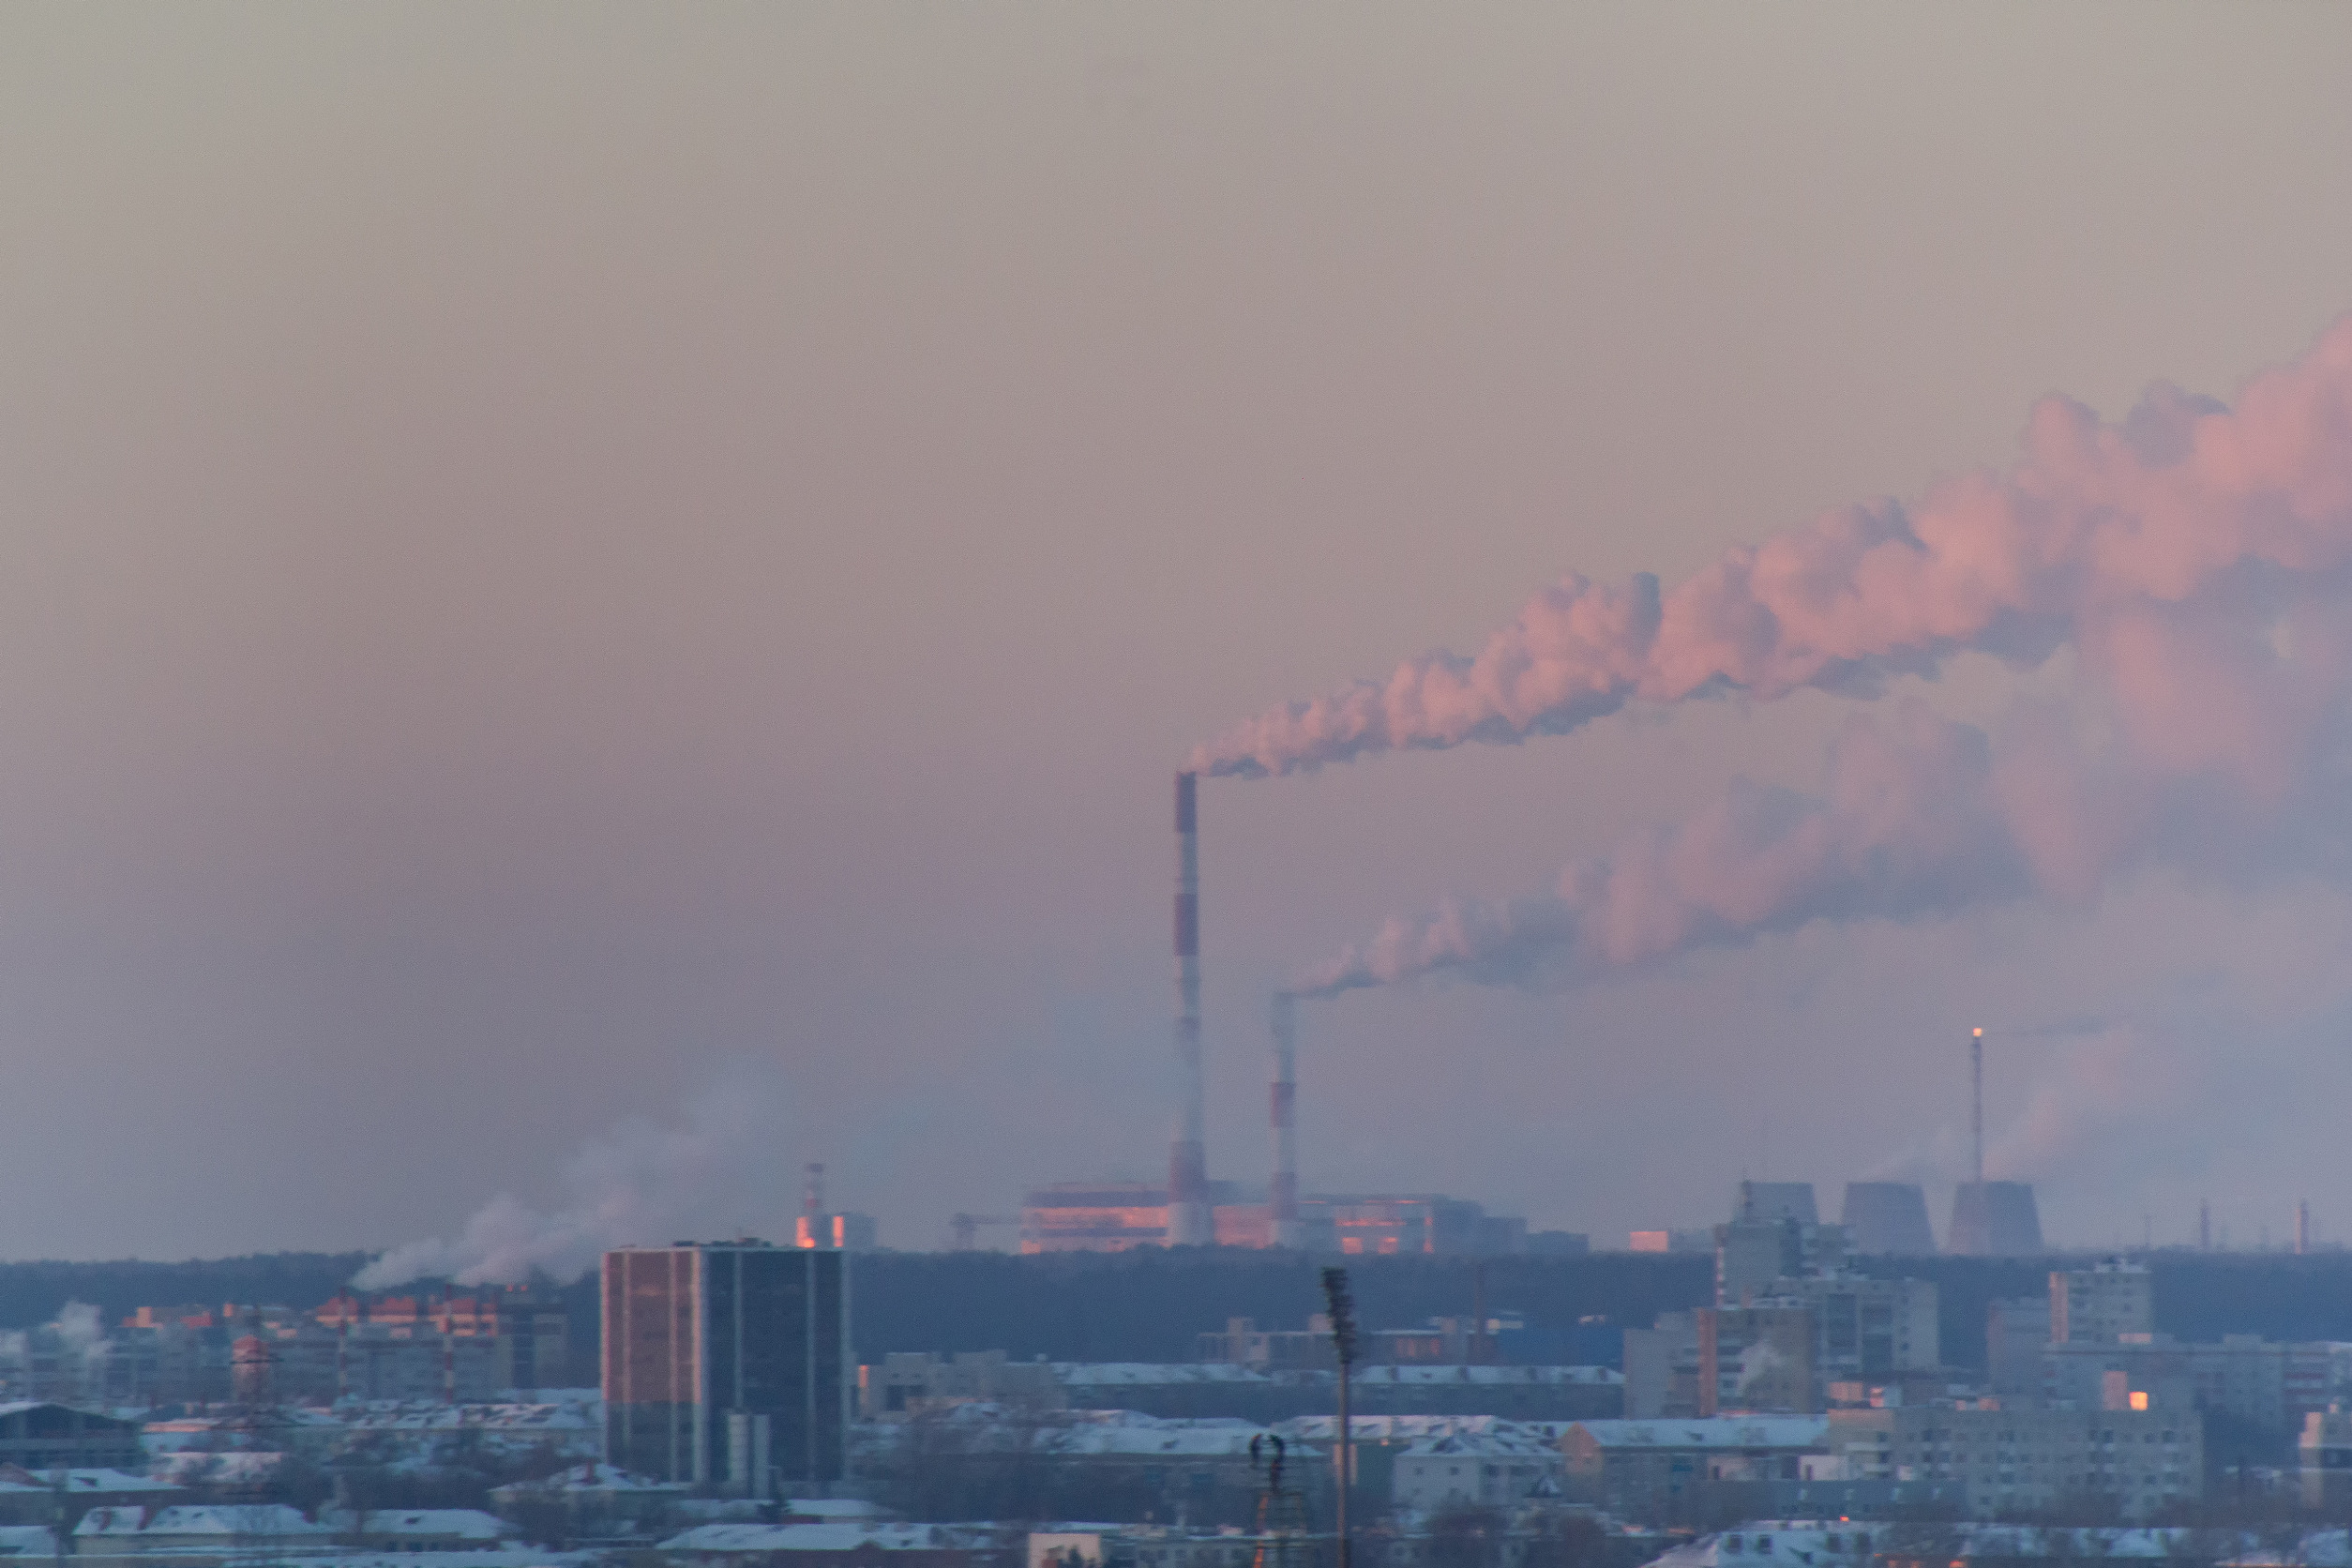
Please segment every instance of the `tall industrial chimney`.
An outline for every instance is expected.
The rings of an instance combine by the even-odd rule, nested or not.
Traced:
[[[1176,1044],[1180,1104],[1170,1159],[1168,1241],[1170,1245],[1208,1245],[1215,1239],[1205,1165],[1204,1136],[1205,1114],[1200,1018],[1200,973],[1199,951],[1199,878],[1196,774],[1183,771],[1176,776],[1177,878],[1174,927],[1177,993]]]
[[[1972,1093],[1971,1132],[1972,1136],[1972,1181],[1981,1187],[1984,1181],[1983,1159],[1983,1056],[1984,1031],[1981,1026],[1973,1030],[1971,1044]]]
[[[1274,1053],[1274,1079],[1272,1087],[1272,1119],[1274,1169],[1271,1191],[1272,1243],[1276,1247],[1298,1248],[1305,1245],[1304,1229],[1298,1214],[1295,1118],[1295,998],[1289,991],[1276,992],[1270,1006]]]

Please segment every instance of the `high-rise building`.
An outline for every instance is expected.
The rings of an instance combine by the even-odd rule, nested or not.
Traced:
[[[2046,1296],[2013,1299],[1998,1299],[1987,1304],[1987,1364],[1991,1387],[1998,1395],[2039,1397],[2043,1391],[2043,1356],[2051,1339],[2052,1308]]]
[[[2049,1276],[2050,1342],[2114,1343],[2129,1335],[2146,1335],[2153,1332],[2152,1276],[2147,1267],[2118,1259],[2086,1270],[2052,1272]]]
[[[617,1467],[653,1478],[760,1497],[775,1496],[779,1484],[797,1492],[820,1491],[842,1479],[853,1361],[850,1351],[848,1253],[830,1248],[781,1248],[755,1241],[614,1250],[602,1262],[603,1390],[607,1410],[607,1457]]]

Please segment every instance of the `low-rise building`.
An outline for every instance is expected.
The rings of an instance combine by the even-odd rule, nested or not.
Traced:
[[[671,1560],[735,1565],[788,1564],[794,1568],[869,1568],[877,1562],[898,1568],[979,1568],[1017,1555],[1008,1532],[991,1525],[950,1524],[786,1524],[726,1523],[696,1526],[660,1542],[658,1550]]]
[[[184,1490],[166,1480],[111,1469],[50,1470],[37,1473],[13,1464],[0,1465],[0,1526],[47,1525],[56,1517],[61,1502],[68,1512],[93,1506],[163,1506],[180,1499]]]
[[[257,1503],[195,1506],[93,1508],[73,1530],[76,1557],[112,1557],[196,1553],[246,1554],[321,1547],[333,1542],[334,1529],[307,1519],[300,1511],[281,1504]]]
[[[1019,1403],[1052,1409],[1066,1408],[1069,1402],[1054,1366],[1047,1362],[1012,1362],[1003,1349],[940,1354],[935,1352],[891,1352],[880,1363],[858,1366],[857,1397],[861,1418],[874,1420],[916,1413],[955,1401],[984,1400],[998,1403]]]
[[[2306,1508],[2337,1511],[2352,1500],[2352,1414],[2334,1410],[2312,1412],[2305,1417],[2299,1443],[2300,1494]]]
[[[1652,1513],[1668,1506],[1697,1484],[1726,1481],[1799,1480],[1803,1475],[1803,1460],[1828,1453],[1829,1420],[1817,1414],[1647,1421],[1622,1420],[1572,1423],[1560,1439],[1566,1495],[1572,1500],[1636,1513]]]
[[[517,1532],[515,1527],[494,1515],[474,1509],[370,1510],[323,1510],[318,1521],[333,1530],[339,1544],[375,1550],[415,1552],[491,1548]]]
[[[1418,1439],[1393,1458],[1391,1488],[1393,1502],[1397,1507],[1425,1513],[1455,1506],[1507,1507],[1559,1495],[1562,1460],[1559,1449],[1531,1435],[1492,1430]]]
[[[24,1401],[0,1405],[0,1462],[33,1470],[66,1469],[139,1470],[144,1466],[140,1424],[94,1411],[50,1402]]]

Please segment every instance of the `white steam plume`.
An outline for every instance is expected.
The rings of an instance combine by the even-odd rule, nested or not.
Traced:
[[[1815,921],[1929,916],[2032,897],[2086,902],[2119,872],[2151,863],[2242,880],[2284,867],[2303,874],[2344,871],[2345,697],[2352,650],[2345,606],[2315,596],[2286,605],[2256,595],[2237,605],[2122,620],[2085,651],[2085,666],[2106,698],[2093,741],[2079,716],[2041,707],[2021,712],[1999,743],[1914,702],[1850,717],[1832,746],[1822,788],[1811,795],[1735,779],[1720,798],[1680,825],[1636,831],[1605,857],[1568,867],[1548,895],[1507,904],[1453,900],[1433,913],[1390,919],[1372,939],[1294,986],[1299,995],[1320,996],[1444,972],[1485,982],[1579,981],[1701,948],[1739,945]]]
[[[634,1118],[584,1146],[564,1168],[566,1200],[551,1213],[539,1212],[504,1193],[475,1213],[455,1238],[421,1240],[391,1248],[353,1277],[355,1288],[379,1290],[430,1276],[461,1284],[520,1283],[539,1272],[565,1281],[579,1275],[607,1248],[737,1230],[749,1222],[776,1219],[792,1206],[789,1161],[784,1153],[788,1101],[779,1068],[761,1058],[736,1062],[686,1105],[681,1123],[667,1126]]]
[[[1667,702],[1731,691],[1772,699],[1806,686],[1875,693],[1889,675],[1929,670],[1957,651],[1976,650],[2027,662],[2096,637],[2117,617],[2188,604],[2264,574],[2308,580],[2341,573],[2352,560],[2352,318],[2328,330],[2300,360],[2251,381],[2235,410],[2160,385],[2116,427],[2065,398],[2044,399],[2028,417],[2023,460],[2006,475],[1983,470],[1939,485],[1910,508],[1890,501],[1850,509],[1724,557],[1667,593],[1647,574],[1612,587],[1573,574],[1539,596],[1473,657],[1440,651],[1404,663],[1386,680],[1270,711],[1195,751],[1190,766],[1210,775],[1283,775],[1394,748],[1435,748],[1568,731],[1635,701]]]

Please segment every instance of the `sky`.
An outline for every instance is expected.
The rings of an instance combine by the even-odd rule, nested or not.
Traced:
[[[1445,647],[1471,654],[1562,574],[1682,581],[1731,549],[2020,459],[2036,401],[2061,393],[2115,422],[2158,381],[2227,401],[2352,310],[2342,8],[1703,6],[1169,8],[838,6],[47,8],[0,26],[0,1257],[167,1257],[406,1245],[569,1266],[603,1240],[781,1228],[808,1160],[897,1246],[942,1245],[951,1214],[1009,1214],[1036,1182],[1163,1175],[1170,1107],[1169,774],[1237,724]],[[2352,1240],[2352,1159],[2332,1110],[2352,1089],[2352,900],[2328,855],[2275,842],[2241,862],[2154,854],[2086,889],[1814,922],[1602,975],[1447,976],[1350,990],[1303,1012],[1300,1127],[1306,1187],[1445,1190],[1598,1238],[1722,1218],[1737,1180],[1924,1179],[1939,1218],[1964,1160],[1967,1030],[1985,1024],[1993,1172],[2034,1179],[2055,1240],[2184,1240],[2203,1199],[2235,1242],[2284,1237],[2304,1198],[2322,1239]],[[1700,811],[1740,778],[1807,791],[1854,716],[1914,710],[1992,732],[2098,686],[2071,648],[2028,667],[1969,650],[1879,689],[1633,702],[1574,731],[1202,784],[1210,1172],[1264,1181],[1267,996],[1416,911],[1546,895],[1567,866]]]

